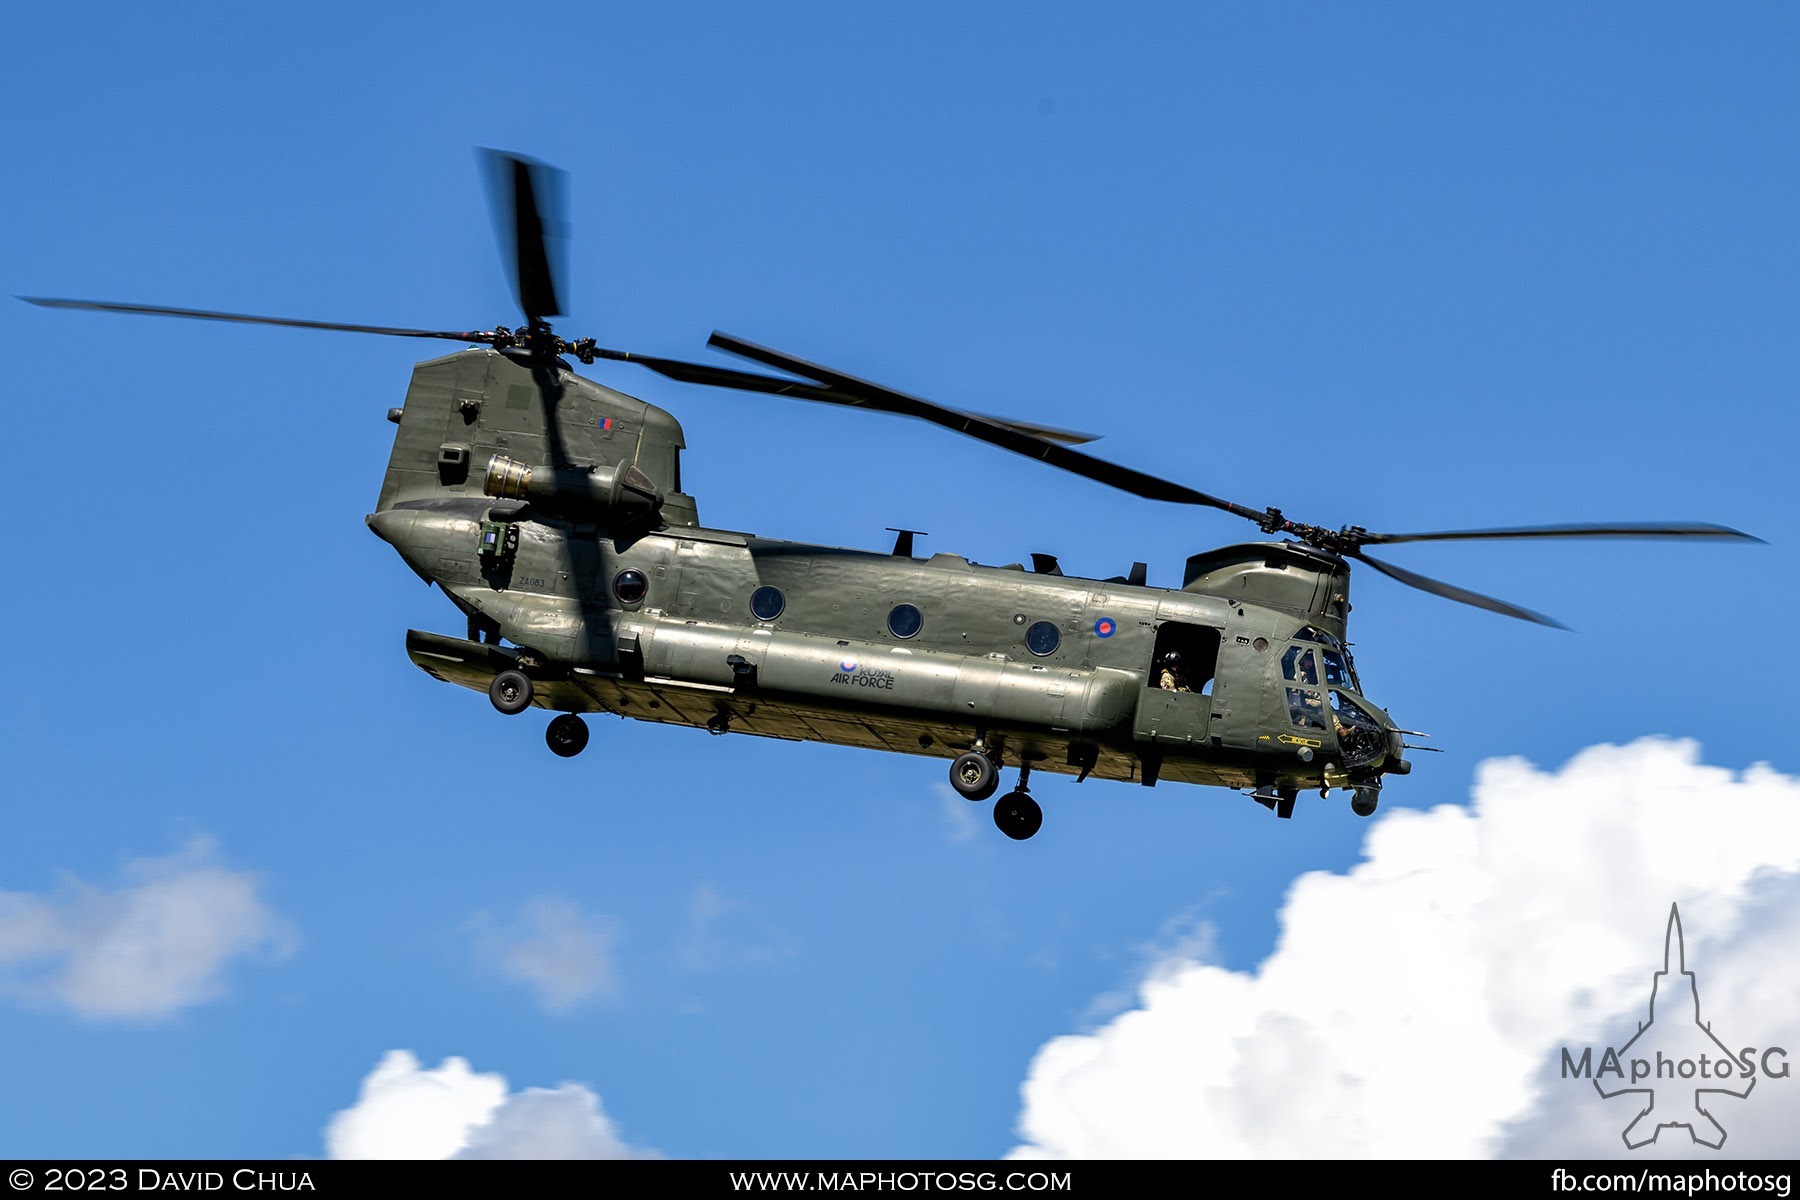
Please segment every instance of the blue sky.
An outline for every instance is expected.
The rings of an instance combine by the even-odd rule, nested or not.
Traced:
[[[1358,574],[1351,631],[1370,695],[1443,749],[1387,789],[1382,811],[1468,808],[1479,779],[1534,795],[1589,746],[1640,747],[1590,792],[1593,844],[1569,871],[1645,903],[1617,919],[1648,964],[1670,901],[1690,897],[1741,948],[1794,920],[1793,864],[1769,827],[1731,826],[1770,854],[1706,878],[1620,871],[1615,855],[1665,860],[1617,780],[1693,776],[1694,803],[1654,829],[1658,848],[1719,825],[1720,770],[1793,776],[1794,398],[1799,373],[1800,17],[1787,7],[1326,5],[652,6],[394,9],[96,5],[14,12],[0,55],[0,98],[21,123],[0,189],[5,290],[448,329],[515,320],[471,146],[503,146],[567,169],[574,240],[559,332],[645,353],[700,359],[715,327],[946,403],[1104,433],[1101,455],[1313,523],[1413,530],[1581,520],[1700,519],[1747,528],[1771,545],[1468,545],[1396,548],[1391,561],[1557,615],[1573,634],[1514,623]],[[946,789],[940,763],[602,721],[581,759],[552,759],[535,716],[509,721],[406,661],[407,627],[461,633],[462,618],[365,529],[417,346],[400,340],[51,312],[14,305],[9,402],[12,663],[0,862],[0,1150],[42,1156],[316,1156],[379,1062],[405,1050],[425,1073],[456,1057],[501,1085],[433,1075],[487,1121],[502,1096],[598,1097],[619,1144],[675,1156],[987,1156],[1064,1144],[1021,1121],[1021,1089],[1052,1039],[1112,1028],[1174,964],[1265,978],[1303,882],[1381,859],[1344,803],[1306,803],[1290,823],[1229,792],[1043,780],[1044,832],[1015,846]],[[1151,504],[902,420],[699,389],[602,365],[587,374],[675,411],[688,432],[684,477],[708,525],[834,545],[884,547],[886,525],[930,530],[924,549],[1007,563],[1043,550],[1096,577],[1147,561],[1152,584],[1176,587],[1185,556],[1253,533],[1226,515]],[[1497,872],[1491,902],[1579,899],[1556,878]],[[1375,913],[1352,934],[1404,958],[1419,932]],[[1520,833],[1567,848],[1572,810]],[[1792,1020],[1746,991],[1740,1025]],[[1552,904],[1544,935],[1589,950]],[[1276,1152],[1173,1140],[1163,1152]],[[1455,1037],[1461,1008],[1419,997]],[[1635,1004],[1649,968],[1620,959]],[[1493,1118],[1531,1124],[1529,1098]]]

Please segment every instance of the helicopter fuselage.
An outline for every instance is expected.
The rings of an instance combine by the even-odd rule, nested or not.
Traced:
[[[703,527],[679,484],[680,427],[668,413],[564,371],[535,369],[495,351],[469,351],[420,365],[398,420],[400,431],[372,528],[469,617],[470,638],[411,632],[408,653],[434,677],[485,691],[507,669],[529,676],[531,705],[565,713],[594,712],[736,732],[952,758],[975,749],[998,764],[1153,784],[1161,780],[1284,791],[1379,785],[1380,774],[1406,770],[1391,720],[1361,699],[1342,644],[1348,573],[1336,556],[1290,543],[1251,543],[1194,556],[1183,590],[972,563],[949,553],[925,558],[782,541]],[[627,471],[636,471],[639,504],[619,496]]]

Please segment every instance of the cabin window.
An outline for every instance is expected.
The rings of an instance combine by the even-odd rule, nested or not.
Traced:
[[[1305,647],[1297,645],[1289,648],[1282,661],[1284,679],[1311,687],[1317,687],[1319,682],[1316,660],[1311,650]]]
[[[1053,654],[1060,646],[1060,631],[1054,623],[1049,621],[1038,621],[1029,626],[1025,635],[1025,644],[1031,653],[1041,657]]]
[[[1327,684],[1333,687],[1349,687],[1356,690],[1346,659],[1339,651],[1332,649],[1324,649],[1322,653]]]
[[[648,581],[642,572],[631,568],[618,573],[613,584],[614,594],[623,605],[634,605],[640,603],[647,595]]]
[[[765,621],[775,621],[785,609],[785,597],[780,589],[772,586],[763,586],[755,590],[750,601],[750,606],[754,615],[759,619]]]
[[[887,626],[892,635],[900,639],[909,639],[915,636],[922,630],[923,618],[921,611],[915,605],[904,603],[894,606],[888,615]]]
[[[1326,730],[1324,702],[1321,693],[1295,688],[1287,688],[1286,692],[1292,725],[1321,731]]]

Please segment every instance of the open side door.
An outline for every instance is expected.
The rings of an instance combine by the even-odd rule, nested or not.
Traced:
[[[1222,630],[1207,626],[1168,621],[1157,625],[1145,686],[1138,699],[1133,736],[1139,741],[1177,745],[1212,744],[1212,714]]]

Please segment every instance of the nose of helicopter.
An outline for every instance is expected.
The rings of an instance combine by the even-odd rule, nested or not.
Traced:
[[[1400,730],[1384,709],[1376,709],[1386,741],[1386,756],[1380,768],[1382,774],[1403,775],[1411,774],[1412,764],[1404,756],[1404,752],[1407,748],[1404,738],[1409,731]]]

